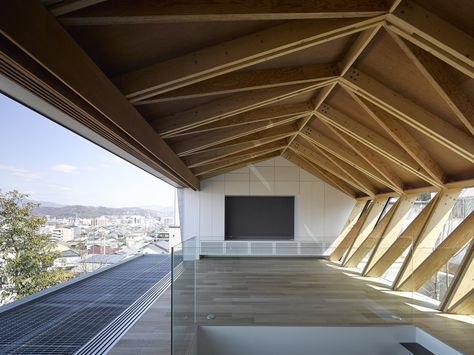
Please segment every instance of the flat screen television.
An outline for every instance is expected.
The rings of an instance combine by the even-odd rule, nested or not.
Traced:
[[[225,196],[225,240],[294,240],[294,216],[295,200],[293,196]]]

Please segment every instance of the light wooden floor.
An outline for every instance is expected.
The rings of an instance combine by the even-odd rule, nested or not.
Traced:
[[[197,269],[197,320],[199,324],[266,325],[325,325],[414,324],[460,351],[469,354],[474,354],[474,325],[441,316],[437,313],[423,311],[410,306],[425,307],[428,311],[432,304],[420,301],[386,292],[382,284],[353,277],[323,260],[311,259],[225,258],[207,258],[199,261]],[[162,307],[154,307],[126,334],[114,349],[113,354],[150,354],[150,345],[156,342],[164,351],[160,341],[169,345],[169,333],[163,328],[169,315]],[[207,320],[207,314],[216,314],[216,320]],[[156,349],[155,354],[166,354]],[[183,291],[189,298],[189,289]],[[127,348],[134,352],[126,352]]]
[[[120,340],[109,353],[115,355],[135,355],[139,354],[143,355],[166,354],[171,354],[171,348],[170,307],[171,292],[169,288],[150,308],[132,327]]]

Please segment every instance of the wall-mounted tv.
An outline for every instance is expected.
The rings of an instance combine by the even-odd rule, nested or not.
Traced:
[[[295,200],[293,196],[225,196],[225,240],[294,240]]]

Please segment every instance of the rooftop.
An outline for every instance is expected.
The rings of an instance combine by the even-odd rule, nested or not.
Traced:
[[[0,353],[35,354],[63,354],[76,352],[113,320],[170,272],[169,255],[147,255],[134,258],[106,270],[97,272],[88,277],[61,287],[56,290],[41,297],[30,300],[12,308],[12,304],[0,308]]]

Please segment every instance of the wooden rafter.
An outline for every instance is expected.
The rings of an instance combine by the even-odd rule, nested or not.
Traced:
[[[193,136],[171,144],[172,147],[177,154],[184,155],[204,150],[204,149],[237,139],[245,137],[251,134],[284,125],[293,122],[294,118],[281,118],[279,119],[253,123],[229,129],[217,130],[205,133],[193,135]],[[298,127],[292,125],[287,127],[281,127],[280,133],[285,133],[290,131],[294,132]]]
[[[152,124],[155,129],[165,138],[181,132],[185,132],[194,128],[242,113],[304,93],[325,85],[325,83],[319,83],[315,84],[300,84],[277,88],[261,91],[237,94],[202,105],[186,111],[155,119]]]
[[[371,266],[364,271],[364,276],[381,277],[390,267],[407,249],[411,245],[416,241],[418,237],[423,231],[425,226],[430,219],[432,212],[438,204],[440,195],[438,192],[431,200],[403,232],[385,249],[381,250],[381,255],[377,261],[371,263]]]
[[[232,72],[172,91],[143,100],[131,99],[131,102],[138,105],[202,97],[215,95],[236,93],[246,91],[314,82],[333,79],[339,75],[339,70],[335,64],[315,64],[296,67],[291,67],[242,72]]]
[[[474,241],[471,241],[470,245],[460,265],[460,267],[446,294],[444,299],[440,306],[440,309],[446,312],[472,314],[474,310],[472,301],[474,286],[472,282],[474,278]]]
[[[412,273],[407,277],[405,281],[401,282],[397,289],[415,292],[446,264],[467,243],[473,239],[474,235],[474,212],[467,216],[460,225],[446,237],[426,259],[422,261],[420,265],[414,269]]]
[[[329,124],[342,131],[385,157],[406,170],[431,184],[436,186],[440,184],[423,171],[420,165],[413,160],[402,148],[388,140],[369,128],[364,126],[353,119],[326,104],[322,104],[315,114]]]
[[[390,7],[389,12],[390,13],[394,12],[398,6],[399,6],[402,1],[403,0],[393,0],[393,1]]]
[[[396,241],[401,232],[402,227],[412,208],[418,195],[417,193],[409,193],[411,194],[406,194],[400,197],[397,206],[393,206],[393,215],[388,225],[381,235],[374,234],[374,238],[379,238],[362,273],[363,276],[370,276],[370,274],[373,270],[374,266],[378,264],[383,256]]]
[[[190,134],[201,133],[215,130],[225,128],[235,127],[252,123],[288,117],[299,118],[306,116],[312,113],[312,109],[310,103],[296,103],[292,104],[288,104],[272,106],[267,106],[249,111],[217,121],[188,130],[184,132],[171,135],[170,137],[174,137],[185,136]]]
[[[199,189],[199,181],[170,148],[150,127],[144,119],[97,66],[72,39],[69,35],[47,10],[38,1],[10,1],[4,4],[0,13],[0,33],[10,40],[37,62],[58,78],[97,111],[99,115],[105,116],[123,131],[127,133],[131,140],[138,142],[143,147],[170,172],[187,185],[195,189]],[[67,60],[50,53],[61,53]]]
[[[351,229],[334,249],[329,256],[329,260],[334,261],[340,261],[344,255],[351,246],[353,242],[357,237],[364,226],[366,222],[372,208],[372,204],[368,205],[367,204],[357,220],[353,225]]]
[[[327,183],[336,189],[352,197],[356,197],[357,195],[356,191],[348,184],[334,175],[318,166],[317,166],[290,150],[288,150],[281,155],[286,159],[298,166],[302,169],[315,176]]]
[[[338,236],[332,243],[329,249],[332,252],[341,242],[351,230],[359,218],[366,205],[367,201],[358,200],[355,204],[341,232]]]
[[[357,59],[381,27],[383,24],[378,24],[363,31],[359,34],[356,40],[345,54],[343,60],[338,64],[339,70],[339,76],[344,75],[347,71]],[[333,83],[323,88],[311,101],[311,102],[315,111],[319,107],[330,94],[337,84]],[[295,134],[289,141],[288,145],[284,151],[288,148],[313,117],[312,115],[308,115],[306,119],[302,120],[298,130]]]
[[[364,188],[362,187],[356,182],[346,173],[330,160],[320,153],[315,147],[310,145],[305,141],[303,139],[297,138],[291,145],[289,148],[294,152],[302,156],[313,164],[318,166],[336,176],[340,179],[344,181],[355,189],[359,191],[364,191]]]
[[[474,141],[471,136],[444,120],[427,111],[402,95],[392,90],[359,70],[352,68],[343,78],[343,83],[359,95],[376,105],[380,107],[419,131],[474,164]]]
[[[393,13],[387,16],[388,28],[407,40],[424,49],[461,71],[472,78],[474,78],[474,38],[433,13],[428,11],[413,1],[408,1],[404,0],[396,9]]]
[[[390,209],[380,220],[375,227],[370,233],[365,236],[363,235],[358,237],[355,242],[343,265],[347,267],[357,267],[362,260],[369,254],[371,250],[375,247],[382,237],[396,212],[401,201],[399,198]],[[387,203],[388,203],[388,198],[386,199]]]
[[[302,130],[301,135],[303,137],[310,140],[313,144],[331,153],[360,171],[369,177],[390,188],[391,186],[376,170],[351,149],[346,147],[338,142],[331,139],[321,132],[308,125]]]
[[[278,126],[254,133],[243,136],[239,138],[235,138],[224,142],[194,151],[187,152],[186,154],[182,154],[183,157],[189,157],[200,154],[218,152],[224,149],[242,149],[247,148],[250,146],[259,145],[268,139],[277,140],[282,138],[286,138],[294,134],[294,133],[297,128],[297,124],[286,125]]]
[[[382,24],[381,24],[365,30],[359,34],[356,40],[351,46],[348,51],[344,56],[343,60],[339,64],[340,74],[341,76],[345,75],[367,46],[375,36],[379,30]]]
[[[420,165],[428,174],[440,184],[444,184],[447,180],[446,175],[439,165],[412,135],[409,130],[404,127],[402,123],[385,111],[358,96],[350,90],[346,90],[351,96],[368,114],[372,118]]]
[[[404,186],[402,181],[398,175],[386,164],[383,157],[370,148],[343,132],[326,122],[322,121],[339,139],[375,169],[379,174],[383,176],[390,185],[393,190],[399,193],[403,193]]]
[[[229,156],[218,161],[213,162],[191,169],[197,176],[208,174],[216,170],[220,170],[227,167],[240,163],[243,161],[247,161],[254,158],[281,150],[286,145],[286,141],[283,140],[283,142],[273,142],[256,148],[252,148],[245,152],[239,153],[232,156]]]
[[[336,84],[337,83],[333,83],[323,88],[317,93],[316,97],[311,100],[311,104],[313,105],[313,109],[316,109],[326,98],[331,92],[335,86]],[[286,148],[285,148],[283,152],[285,152],[299,135],[301,131],[312,118],[313,117],[313,113],[311,113],[307,115],[305,119],[301,120],[298,129],[292,137],[288,140],[288,144]]]
[[[96,110],[60,81],[31,58],[25,56],[23,52],[6,41],[0,41],[0,69],[1,75],[20,85],[44,102],[60,109],[63,114],[59,117],[71,117],[65,122],[61,123],[75,132],[77,128],[76,121],[88,128],[93,132],[106,136],[110,143],[149,167],[149,172],[169,183],[176,186],[188,186],[185,182],[169,171],[137,141],[130,140],[129,135],[104,116],[98,115]],[[104,143],[93,138],[90,140],[99,144]],[[9,93],[15,98],[15,93]],[[21,96],[18,100],[22,103]],[[38,112],[43,112],[39,107]]]
[[[437,92],[444,100],[462,123],[463,123],[470,133],[474,135],[474,106],[470,99],[463,91],[450,73],[448,72],[446,64],[426,51],[417,46],[405,41],[393,32],[389,31],[394,40],[404,52],[412,61]]]
[[[209,165],[223,163],[229,160],[240,157],[246,155],[251,155],[257,153],[263,153],[275,151],[280,149],[286,145],[286,139],[282,138],[282,139],[270,141],[257,147],[248,146],[247,149],[227,155],[224,157],[220,157],[212,161],[205,162],[199,165],[196,169],[204,168]]]
[[[457,200],[462,190],[459,188],[455,188],[450,190],[445,190],[441,192],[435,207],[432,211],[423,228],[422,232],[414,238],[412,248],[405,259],[393,284],[393,289],[398,289],[412,274],[417,267],[432,253],[439,236],[443,229],[445,223],[448,219],[449,215]]]
[[[251,158],[250,159],[221,168],[200,176],[201,180],[203,180],[229,172],[243,167],[250,166],[258,162],[263,161],[279,156],[280,152],[276,151],[278,152],[274,152],[266,154]]]
[[[292,133],[285,135],[279,135],[272,137],[266,137],[262,139],[248,142],[244,142],[236,145],[225,146],[220,148],[202,152],[188,156],[184,156],[182,159],[189,168],[192,168],[206,164],[241,152],[244,153],[246,150],[259,147],[269,143],[283,139],[290,135]]]
[[[326,19],[317,21],[305,20],[288,22],[265,30],[195,52],[132,72],[124,74],[116,79],[118,85],[128,98],[138,98],[143,99],[202,81],[220,75],[288,54],[335,39],[355,33],[380,24],[384,17],[365,19]]]
[[[268,20],[316,19],[333,18],[366,17],[384,14],[388,9],[386,2],[377,0],[365,0],[356,2],[345,0],[333,0],[329,2],[316,2],[293,0],[270,2],[266,1],[250,2],[245,0],[231,1],[220,0],[216,1],[203,0],[197,1],[180,0],[176,1],[156,3],[144,0],[135,0],[131,2],[115,2],[94,8],[93,11],[83,11],[60,19],[63,24],[70,26],[106,25],[156,23],[171,23],[211,21],[245,21]],[[75,0],[75,2],[99,2],[105,0]],[[74,11],[73,9],[66,12],[57,12],[58,16]]]
[[[381,215],[386,205],[388,198],[384,197],[377,197],[372,200],[371,208],[363,225],[358,234],[352,239],[347,251],[343,257],[342,262],[342,266],[347,266],[347,263],[357,250],[360,246],[370,235],[373,231],[379,221]]]
[[[307,139],[305,135],[299,135],[302,139],[307,141],[313,149],[320,154],[328,159],[355,182],[360,188],[363,191],[369,196],[374,196],[378,193],[372,182],[365,175],[361,173],[350,164],[341,159],[327,151],[319,148],[316,144],[313,144],[313,140]]]
[[[80,10],[106,1],[107,0],[64,0],[49,7],[49,9],[54,16],[60,16],[68,14],[72,12]]]

